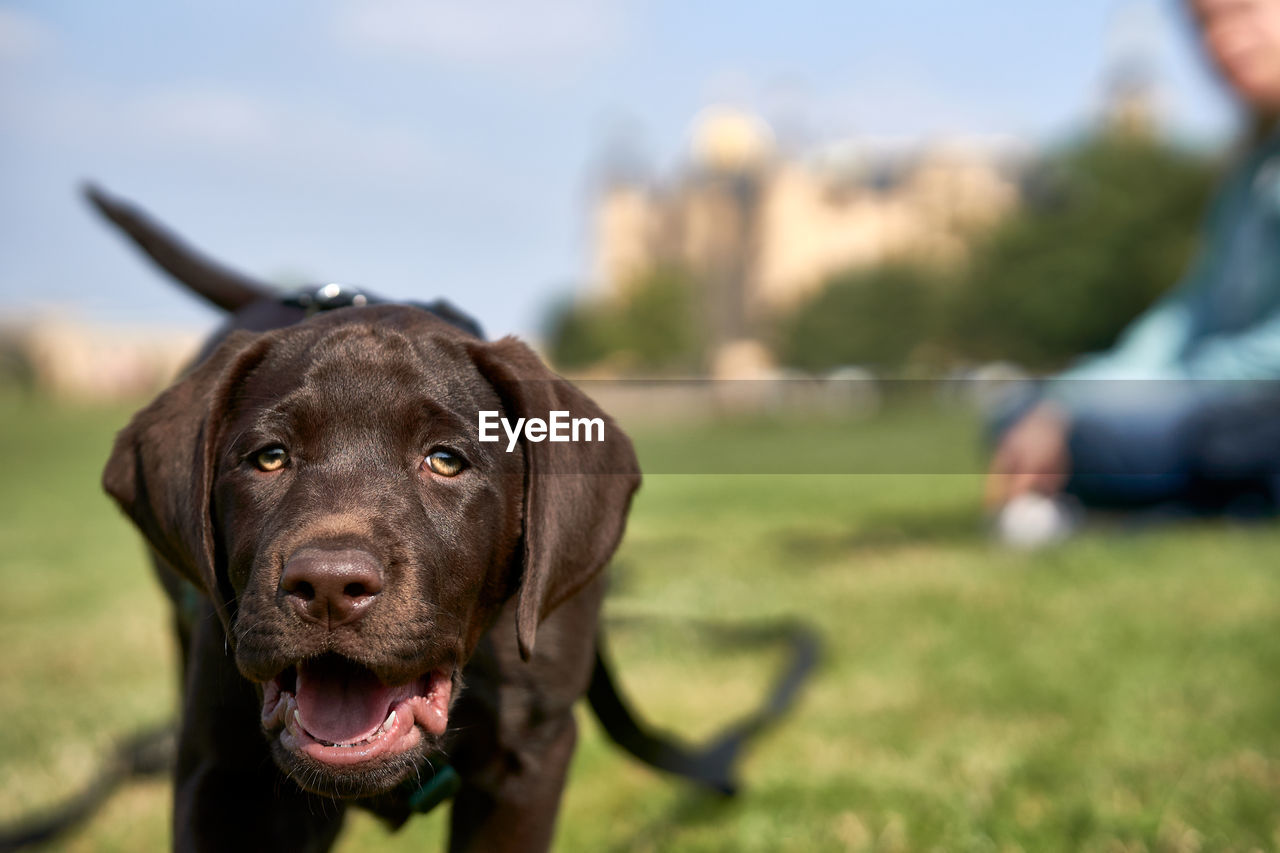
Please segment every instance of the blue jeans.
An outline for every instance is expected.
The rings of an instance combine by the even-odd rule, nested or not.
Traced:
[[[1087,506],[1132,509],[1166,506],[1196,513],[1267,514],[1276,512],[1280,491],[1280,384],[1206,381],[1120,381],[1080,380],[1070,390],[1070,425],[1068,441],[1072,469],[1064,490]],[[1046,398],[1040,389],[1008,404],[993,422],[992,436],[997,440],[1032,408]]]

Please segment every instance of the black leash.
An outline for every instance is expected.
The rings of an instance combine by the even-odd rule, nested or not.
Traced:
[[[782,642],[789,648],[789,654],[764,701],[754,710],[700,747],[689,746],[673,735],[652,731],[639,721],[622,694],[612,674],[601,636],[597,637],[596,660],[588,692],[589,703],[608,736],[631,755],[654,768],[686,779],[725,796],[733,796],[740,787],[736,779],[736,764],[750,741],[782,717],[791,706],[819,659],[820,641],[813,631],[797,621],[760,626],[737,626],[703,622],[704,629],[718,633],[727,639],[745,642]]]
[[[95,780],[78,795],[38,817],[26,819],[11,827],[0,830],[0,853],[10,853],[27,846],[48,842],[92,816],[117,788],[129,780],[162,775],[170,772],[175,750],[175,730],[172,724],[164,725],[139,732],[122,743]]]

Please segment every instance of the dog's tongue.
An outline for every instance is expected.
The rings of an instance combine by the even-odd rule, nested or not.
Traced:
[[[296,700],[303,727],[315,738],[332,743],[346,743],[363,739],[377,729],[389,713],[391,690],[383,685],[371,671],[344,659],[329,656],[302,662],[297,669]]]

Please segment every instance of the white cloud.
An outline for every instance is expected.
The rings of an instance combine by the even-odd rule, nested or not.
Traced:
[[[135,93],[100,86],[42,93],[39,97],[12,92],[3,102],[0,123],[25,138],[84,148],[99,153],[109,150],[141,155],[230,164],[239,169],[306,178],[323,175],[326,180],[371,181],[388,186],[421,185],[436,173],[436,159],[425,139],[407,128],[350,121],[319,106],[283,102],[217,86],[189,84]]]
[[[615,47],[625,28],[625,11],[621,0],[476,0],[467,3],[454,0],[339,0],[333,19],[333,33],[340,43],[363,52],[454,64],[538,69],[543,62],[555,65],[593,58]]]
[[[708,78],[701,89],[706,102],[720,102],[756,111],[772,124],[789,145],[821,146],[855,137],[875,148],[908,148],[936,138],[1007,136],[1024,137],[1042,129],[995,93],[979,89],[958,87],[891,58],[860,63],[836,79],[807,80],[802,78],[759,79],[740,69],[721,70]]]
[[[51,48],[55,41],[51,30],[39,20],[13,9],[0,7],[0,62],[8,63],[27,60],[45,53]]]
[[[235,92],[213,88],[173,89],[150,93],[134,100],[127,109],[135,123],[166,142],[226,149],[249,150],[270,147],[282,142],[281,114],[261,99]]]

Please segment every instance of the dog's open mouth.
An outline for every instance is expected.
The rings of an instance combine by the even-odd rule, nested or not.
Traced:
[[[327,765],[346,766],[363,764],[402,754],[420,744],[423,732],[439,737],[445,732],[452,689],[451,671],[447,668],[434,669],[408,684],[385,686],[371,670],[347,658],[332,654],[305,660],[289,668],[264,685],[262,723],[267,732],[280,730],[280,744],[286,749]]]

